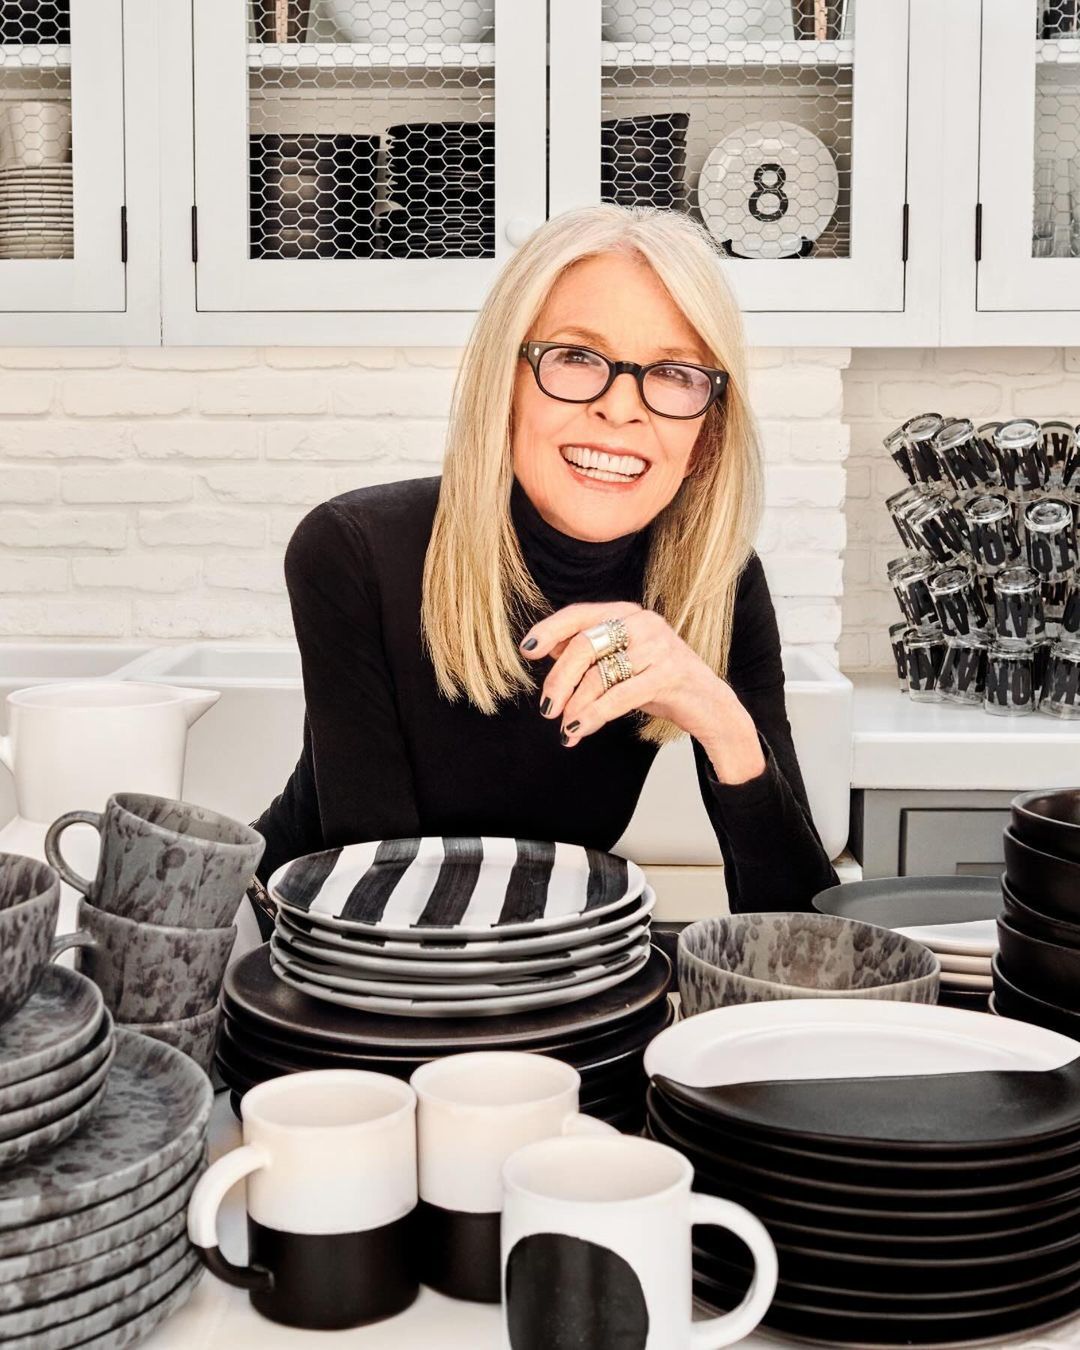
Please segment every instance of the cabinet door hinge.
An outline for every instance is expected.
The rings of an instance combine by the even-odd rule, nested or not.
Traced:
[[[975,213],[975,262],[981,261],[982,236],[982,202],[976,204]]]
[[[905,264],[908,259],[909,233],[909,205],[906,201],[903,205],[902,222],[902,260]]]
[[[198,261],[197,219],[197,207],[194,203],[191,208],[191,259],[194,264]]]
[[[128,257],[127,224],[126,204],[121,206],[120,211],[121,259],[122,263],[126,264]]]

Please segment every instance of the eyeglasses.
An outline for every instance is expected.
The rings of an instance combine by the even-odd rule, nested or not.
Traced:
[[[574,403],[592,402],[604,394],[619,374],[630,373],[635,377],[642,401],[652,412],[665,417],[682,418],[700,417],[725,391],[729,377],[726,371],[687,363],[662,361],[642,365],[629,361],[612,361],[588,347],[552,342],[525,341],[518,354],[528,361],[541,391],[553,398]]]

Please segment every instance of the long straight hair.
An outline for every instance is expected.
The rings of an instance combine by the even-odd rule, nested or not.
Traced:
[[[531,623],[553,611],[526,568],[511,516],[513,392],[520,348],[560,275],[578,260],[617,251],[648,263],[729,379],[724,398],[706,412],[693,452],[692,469],[669,504],[653,518],[642,603],[659,614],[718,676],[726,675],[736,584],[753,548],[764,500],[760,436],[748,403],[746,346],[741,317],[710,235],[687,215],[658,208],[602,204],[564,212],[541,225],[502,267],[478,314],[454,383],[439,499],[423,572],[420,638],[433,666],[440,692],[452,702],[463,695],[485,714],[497,713],[500,702],[537,689],[537,675],[517,645]],[[686,733],[669,720],[637,712],[637,736],[661,745]]]

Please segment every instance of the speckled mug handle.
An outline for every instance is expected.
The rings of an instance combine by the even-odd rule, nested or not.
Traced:
[[[99,812],[77,810],[65,813],[57,818],[50,826],[45,837],[44,847],[47,861],[59,874],[63,881],[89,898],[93,883],[81,877],[70,868],[61,855],[59,847],[60,834],[73,823],[88,823],[101,833],[103,818],[103,814]],[[70,943],[67,945],[86,945]]]

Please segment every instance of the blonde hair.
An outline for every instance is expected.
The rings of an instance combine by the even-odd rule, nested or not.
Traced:
[[[537,670],[517,649],[528,626],[552,610],[526,568],[509,509],[512,481],[511,412],[520,349],[557,279],[573,262],[617,251],[647,262],[729,378],[724,398],[707,411],[694,450],[693,468],[674,498],[653,520],[642,599],[720,676],[726,674],[736,585],[756,538],[763,501],[763,472],[759,434],[748,402],[746,349],[740,311],[726,281],[712,237],[687,215],[658,208],[603,204],[563,212],[540,226],[502,267],[475,321],[454,385],[440,493],[423,572],[420,637],[433,665],[440,692],[453,702],[463,694],[484,713],[496,713],[499,702],[537,689]],[[639,712],[638,737],[661,745],[686,733],[674,722]]]

